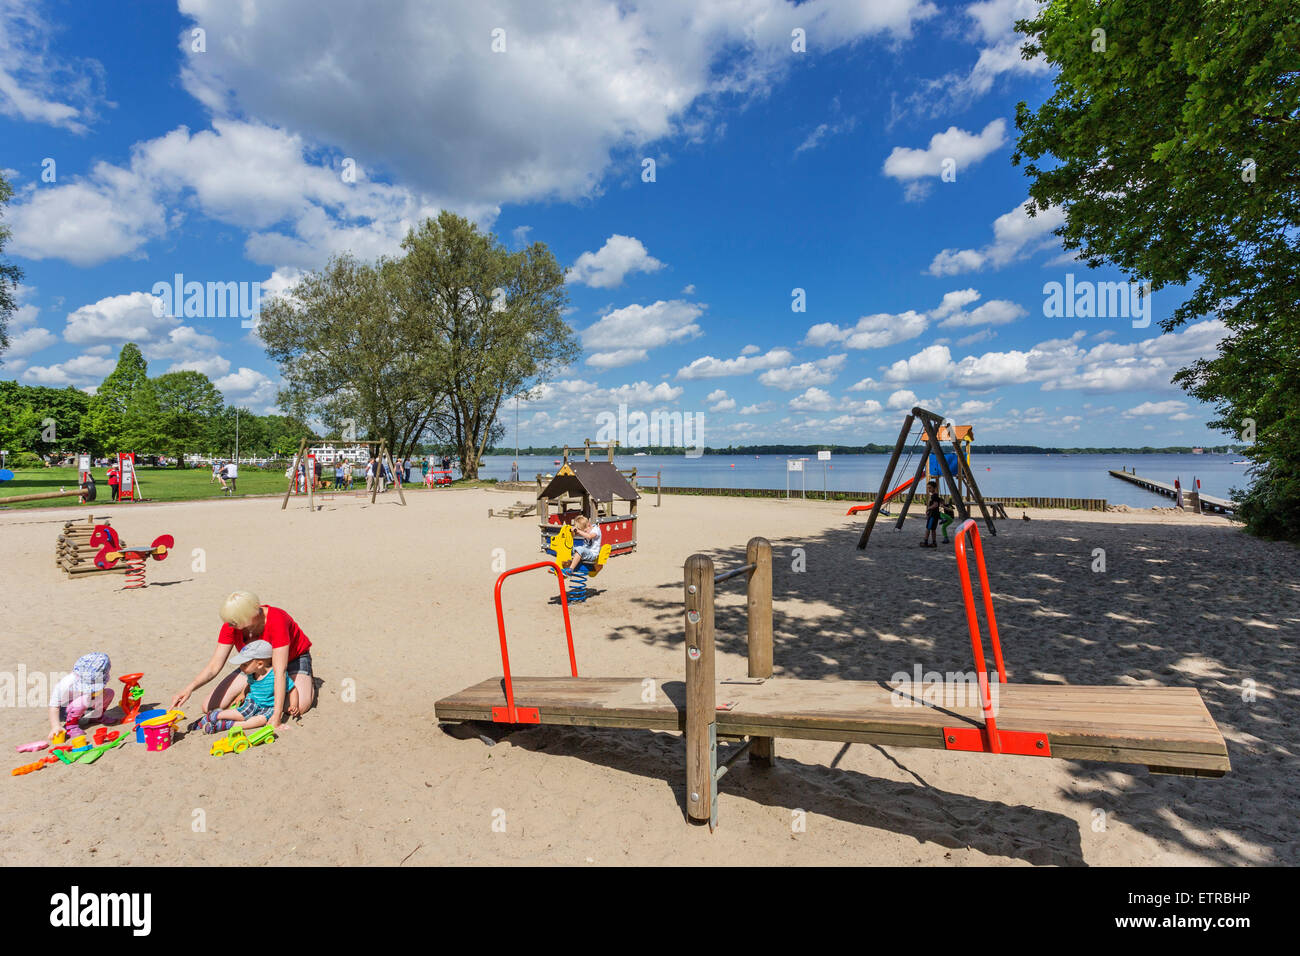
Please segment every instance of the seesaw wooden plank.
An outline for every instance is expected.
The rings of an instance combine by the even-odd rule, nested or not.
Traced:
[[[516,706],[539,708],[542,723],[672,730],[684,730],[684,710],[680,707],[685,685],[679,680],[656,680],[653,695],[648,695],[642,678],[524,678],[513,678]],[[435,713],[439,720],[491,720],[491,708],[505,705],[504,685],[502,678],[493,678],[435,702]],[[676,702],[663,687],[672,684]]]
[[[1023,685],[1001,685],[996,717],[1000,729],[1045,732],[1054,743],[1066,745],[1214,753],[1226,757],[1226,745],[1195,690],[1169,696],[1180,701],[1181,713],[1155,717],[1142,705],[1160,697],[1158,688],[1115,688],[1106,706],[1053,710],[1044,706],[1045,697],[1035,692],[1028,703],[1021,703],[1019,691]],[[753,724],[776,729],[785,724],[810,730],[887,732],[901,727],[930,728],[967,724],[980,727],[984,721],[976,700],[945,707],[899,706],[891,701],[891,693],[879,685],[866,682],[789,681],[778,678],[763,685],[730,687],[738,703],[731,716],[718,718],[720,728],[744,713]],[[965,692],[968,699],[974,697],[969,688],[949,688]],[[1064,701],[1070,698],[1069,688],[1061,688]]]
[[[1054,757],[1148,764],[1186,772],[1221,773],[1229,769],[1226,745],[1198,692],[1191,688],[1091,687],[999,684],[997,716],[1000,729],[1047,733]],[[807,681],[776,678],[760,684],[717,682],[717,701],[730,707],[717,711],[719,733],[858,742],[905,747],[944,747],[943,727],[984,725],[974,689],[964,684],[944,687],[944,706],[903,696],[881,682]],[[538,708],[543,724],[615,727],[678,731],[684,728],[684,684],[677,680],[655,678],[653,695],[641,678],[567,678],[515,678],[516,705]],[[436,702],[435,711],[440,720],[491,720],[491,708],[504,705],[503,680],[495,677]]]

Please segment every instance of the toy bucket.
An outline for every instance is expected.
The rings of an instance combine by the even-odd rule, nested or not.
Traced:
[[[167,750],[170,746],[172,738],[172,724],[166,724],[145,726],[139,729],[142,731],[146,750],[151,752]]]
[[[144,722],[154,717],[162,716],[167,712],[162,709],[155,709],[142,712],[136,715],[136,720],[135,731],[137,743],[145,743],[145,739],[144,732],[145,728],[140,725]]]

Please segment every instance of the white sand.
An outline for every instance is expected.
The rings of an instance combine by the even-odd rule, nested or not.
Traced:
[[[540,559],[535,519],[486,518],[519,495],[487,491],[417,490],[409,507],[342,496],[313,515],[299,499],[283,514],[274,499],[113,508],[113,525],[133,544],[170,532],[178,546],[166,563],[149,562],[147,590],[123,592],[119,576],[67,581],[53,566],[54,538],[63,520],[87,508],[0,514],[7,576],[1,598],[0,673],[66,671],[84,651],[106,650],[117,674],[143,670],[147,704],[171,698],[200,668],[215,646],[220,598],[240,586],[291,612],[312,639],[321,705],[271,746],[220,759],[207,756],[208,738],[192,734],[161,755],[129,744],[88,767],[55,765],[8,781],[0,810],[0,849],[9,864],[432,864],[456,862],[802,864],[1293,864],[1300,862],[1300,787],[1294,739],[1300,708],[1292,677],[1300,620],[1295,548],[1250,539],[1223,520],[1159,510],[1121,514],[1034,512],[984,539],[1011,680],[1084,684],[1156,683],[1198,687],[1229,743],[1233,771],[1221,780],[1155,776],[1140,767],[783,740],[772,772],[740,764],[723,781],[717,833],[683,822],[683,744],[676,734],[545,728],[518,730],[493,746],[443,733],[432,719],[435,699],[501,672],[492,596],[494,548],[511,567]],[[596,582],[602,593],[573,612],[579,671],[586,676],[681,676],[681,566],[688,554],[704,550],[724,566],[740,562],[748,537],[764,534],[775,545],[776,671],[805,678],[882,679],[901,669],[969,670],[971,663],[952,553],[918,549],[919,524],[899,533],[882,523],[865,554],[853,548],[862,522],[844,517],[842,504],[665,496],[662,509],[643,502],[638,552],[615,560]],[[506,583],[506,612],[515,674],[562,674],[566,663],[559,609],[548,604],[555,579],[538,571]],[[745,627],[739,581],[718,600],[718,673],[743,674]],[[11,748],[44,735],[43,699],[38,707],[0,707],[0,737],[15,767],[30,760]],[[807,573],[792,572],[793,548],[805,549]],[[1106,549],[1107,572],[1092,572],[1094,548]],[[795,809],[807,812],[805,832],[791,832]],[[193,549],[203,549],[206,570],[195,570]],[[1246,681],[1254,681],[1256,700],[1242,700]]]

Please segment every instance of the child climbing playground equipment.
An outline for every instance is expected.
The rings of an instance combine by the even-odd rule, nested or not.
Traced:
[[[684,732],[686,743],[686,810],[689,820],[717,825],[718,782],[744,753],[761,766],[775,760],[774,740],[779,737],[1146,765],[1154,773],[1220,777],[1231,769],[1225,741],[1195,687],[1033,685],[1008,682],[977,523],[965,517],[956,533],[954,547],[978,685],[977,700],[965,700],[966,684],[945,685],[944,698],[938,705],[912,685],[867,681],[800,680],[773,676],[772,551],[766,538],[750,539],[744,566],[716,574],[711,558],[695,553],[684,564],[685,680],[635,677],[579,678],[563,577],[559,581],[571,677],[515,677],[510,670],[500,588],[508,576],[557,564],[542,562],[506,571],[497,580],[495,594],[503,674],[436,701],[435,714],[441,723],[476,721],[518,725],[536,724]],[[715,673],[714,586],[742,577],[747,581],[748,666],[745,678],[717,679]],[[996,705],[986,664],[968,563],[974,554],[996,674]],[[718,743],[732,743],[724,756]]]
[[[974,498],[991,536],[997,534],[993,519],[969,466],[970,448],[973,438],[973,428],[969,426],[949,426],[935,413],[915,406],[905,418],[878,492],[870,506],[855,506],[847,512],[851,515],[870,507],[867,521],[857,544],[859,550],[865,549],[875,523],[885,503],[891,498],[904,492],[901,509],[896,522],[896,528],[901,528],[918,488],[925,487],[922,478],[941,479],[946,483],[959,520],[964,521],[971,517],[966,502],[967,498]],[[923,428],[916,443],[909,448],[904,472],[918,446],[924,450],[912,478],[889,491],[900,458],[917,419]],[[945,452],[942,441],[951,441],[952,451]]]

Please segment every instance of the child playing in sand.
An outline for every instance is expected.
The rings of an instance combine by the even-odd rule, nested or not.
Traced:
[[[925,547],[937,547],[937,528],[941,511],[941,501],[938,491],[937,481],[931,480],[927,486],[927,497],[925,535],[920,546]]]
[[[80,721],[85,718],[101,719],[114,697],[114,691],[106,686],[110,676],[111,663],[107,654],[93,651],[78,658],[71,672],[55,684],[49,701],[50,739],[54,739],[63,731],[70,739],[80,734]]]
[[[572,522],[574,536],[583,540],[586,544],[579,544],[576,540],[571,561],[569,568],[565,569],[566,574],[578,568],[579,564],[585,562],[594,563],[598,558],[601,546],[601,532],[598,524],[594,524],[584,515],[578,515]]]
[[[190,725],[190,730],[200,730],[206,733],[219,733],[238,727],[246,731],[265,725],[274,715],[274,673],[272,667],[272,645],[264,639],[248,642],[232,661],[246,675],[248,683],[245,698],[238,707],[211,711]],[[291,709],[296,706],[297,699],[292,678],[286,675],[286,691]]]

